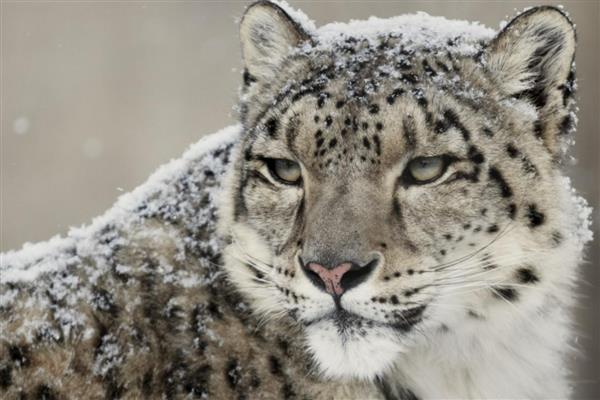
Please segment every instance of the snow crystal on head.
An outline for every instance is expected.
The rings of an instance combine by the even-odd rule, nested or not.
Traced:
[[[305,13],[298,9],[294,8],[287,3],[287,1],[281,0],[271,0],[270,2],[278,6],[286,12],[292,20],[293,19],[305,31],[310,34],[313,34],[317,29],[314,21],[309,18]]]
[[[476,21],[453,20],[442,17],[432,16],[424,12],[418,12],[414,14],[407,14],[389,18],[381,18],[372,16],[365,20],[351,20],[347,23],[333,22],[317,28],[313,20],[300,10],[292,8],[286,1],[273,0],[272,2],[280,7],[306,32],[318,41],[317,48],[327,48],[348,38],[365,39],[374,44],[382,37],[388,36],[401,37],[408,49],[424,47],[435,48],[443,48],[450,42],[460,44],[452,50],[459,54],[470,55],[479,50],[478,42],[491,40],[497,32]]]
[[[401,37],[407,46],[439,48],[445,47],[449,40],[453,42],[460,38],[462,46],[454,50],[459,53],[472,54],[477,48],[472,44],[482,41],[488,41],[495,35],[495,31],[486,27],[479,23],[460,20],[450,20],[443,17],[437,17],[431,16],[424,12],[419,12],[415,14],[409,14],[385,19],[372,16],[366,20],[352,20],[347,23],[336,22],[325,25],[318,29],[319,42],[325,46],[348,37],[363,38],[373,42],[383,36],[396,36]]]

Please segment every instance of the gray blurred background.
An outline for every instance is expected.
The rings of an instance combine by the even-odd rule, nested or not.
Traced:
[[[1,124],[0,251],[21,247],[24,242],[44,240],[57,233],[64,234],[69,226],[85,224],[108,208],[121,192],[137,187],[159,165],[180,155],[190,143],[235,121],[234,106],[240,81],[240,56],[236,22],[249,2],[233,1],[194,1],[182,2],[148,1],[7,1],[1,0],[1,89]],[[600,113],[600,1],[563,1],[556,2],[514,1],[429,1],[425,2],[377,1],[291,1],[292,5],[303,9],[319,25],[336,20],[362,19],[372,15],[383,17],[418,11],[453,18],[480,21],[493,29],[526,6],[562,3],[577,25],[578,37],[579,126],[574,154],[579,161],[570,170],[576,186],[594,206],[598,207],[598,192]],[[600,281],[598,244],[594,243],[588,253],[589,264],[585,266],[578,321],[582,334],[576,338],[581,353],[575,358],[577,399],[600,399]],[[599,212],[595,211],[594,229],[597,237]]]

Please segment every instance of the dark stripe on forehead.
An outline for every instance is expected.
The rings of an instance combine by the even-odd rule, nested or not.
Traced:
[[[406,149],[414,149],[416,146],[416,125],[413,117],[409,115],[403,119],[403,133],[406,144]]]
[[[287,124],[286,131],[286,144],[289,150],[293,154],[298,157],[295,147],[295,140],[298,135],[298,127],[299,123],[296,115],[295,115],[289,119]]]
[[[445,120],[449,126],[452,126],[459,130],[463,137],[465,141],[469,141],[471,136],[469,131],[462,123],[457,113],[450,109],[446,109],[443,115]]]
[[[513,193],[511,188],[505,180],[502,174],[496,167],[492,166],[489,170],[489,176],[490,180],[495,182],[499,186],[502,197],[512,197]]]
[[[272,117],[266,121],[265,126],[266,130],[270,138],[276,138],[279,125],[279,121],[276,118]]]

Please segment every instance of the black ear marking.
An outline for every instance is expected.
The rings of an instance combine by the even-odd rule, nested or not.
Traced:
[[[543,6],[530,9],[522,13],[512,20],[488,45],[485,55],[488,67],[493,72],[497,74],[497,82],[508,95],[533,95],[546,96],[548,87],[553,85],[557,87],[563,85],[567,82],[570,73],[575,50],[576,36],[573,24],[569,19],[559,8],[550,6]],[[544,98],[533,99],[540,103],[544,103]]]
[[[576,35],[573,23],[558,7],[542,6],[527,10],[516,17],[491,41],[484,51],[483,60],[490,77],[503,96],[528,102],[539,111],[540,117],[533,127],[535,136],[541,138],[550,152],[554,154],[560,152],[565,146],[560,146],[561,136],[572,131],[574,127],[569,116],[575,77],[574,72],[574,60],[576,44]]]

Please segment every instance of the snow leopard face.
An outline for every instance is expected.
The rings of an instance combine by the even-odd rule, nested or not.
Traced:
[[[229,243],[224,257],[229,277],[265,319],[292,318],[303,329],[309,351],[323,374],[337,378],[371,378],[384,373],[405,353],[450,331],[459,337],[491,326],[500,331],[518,313],[541,310],[569,280],[563,271],[574,266],[573,247],[566,232],[569,219],[558,167],[575,122],[571,116],[575,35],[571,23],[559,10],[545,6],[522,13],[497,35],[480,27],[452,21],[446,30],[436,27],[437,19],[421,15],[397,19],[395,29],[367,37],[358,31],[367,24],[355,23],[337,33],[333,28],[312,29],[301,16],[268,2],[259,2],[248,9],[240,26],[245,67],[241,114],[245,134],[229,173],[221,216],[221,229]]]

